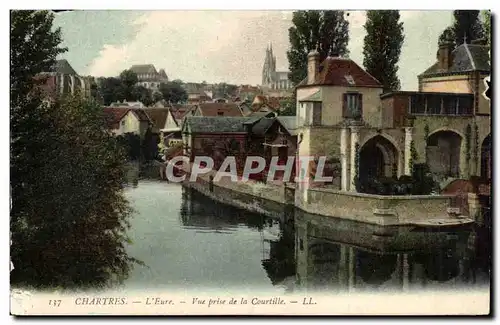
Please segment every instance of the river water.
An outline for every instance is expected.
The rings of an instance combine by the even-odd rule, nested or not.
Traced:
[[[145,266],[136,265],[122,287],[127,290],[159,289],[189,292],[236,291],[240,293],[255,291],[278,294],[306,290],[335,292],[339,291],[386,290],[439,290],[463,288],[479,288],[489,285],[490,247],[489,231],[478,227],[443,231],[410,229],[381,229],[365,224],[307,215],[286,211],[280,221],[215,202],[179,184],[151,181],[141,181],[136,188],[128,188],[126,194],[136,212],[131,222],[130,236],[133,242],[127,249],[130,255],[144,262]]]

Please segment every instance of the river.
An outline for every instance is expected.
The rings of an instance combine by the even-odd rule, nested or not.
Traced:
[[[214,202],[198,193],[184,188],[179,184],[151,181],[140,181],[137,187],[127,189],[126,194],[136,212],[131,222],[130,236],[133,242],[128,248],[129,254],[144,262],[145,266],[136,265],[123,285],[124,290],[158,289],[185,292],[235,291],[242,293],[253,291],[279,294],[304,290],[322,291],[403,290],[477,288],[489,285],[490,255],[489,232],[479,228],[438,231],[417,231],[410,229],[392,229],[388,231],[364,224],[327,218],[296,213],[292,219],[287,215],[277,220]]]

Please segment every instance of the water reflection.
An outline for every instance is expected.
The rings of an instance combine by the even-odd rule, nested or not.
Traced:
[[[472,229],[451,229],[444,231],[380,227],[350,221],[304,214],[289,207],[284,208],[279,218],[272,218],[215,202],[199,193],[176,184],[141,182],[137,188],[130,189],[129,194],[139,214],[132,223],[134,245],[130,247],[131,254],[146,263],[146,267],[137,267],[128,281],[127,287],[181,288],[185,290],[217,289],[232,290],[324,291],[329,292],[375,290],[411,290],[445,288],[453,288],[463,285],[473,287],[489,283],[490,257],[490,232],[482,228]]]
[[[471,287],[489,284],[489,265],[485,264],[485,259],[478,258],[478,232],[473,229],[456,229],[445,231],[415,229],[410,227],[389,229],[339,220],[296,213],[297,271],[298,286],[303,289],[317,291],[403,290],[408,291],[427,289],[453,289],[464,286]]]

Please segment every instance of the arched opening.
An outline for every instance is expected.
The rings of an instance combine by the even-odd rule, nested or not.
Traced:
[[[492,159],[491,150],[491,134],[489,134],[483,141],[482,145],[481,146],[481,177],[486,180],[491,180]]]
[[[460,174],[460,148],[462,139],[460,135],[455,132],[447,130],[439,131],[429,136],[427,140],[426,155],[426,162],[429,167],[430,172],[439,179],[450,177],[458,178]]]
[[[378,179],[384,177],[397,177],[398,153],[396,147],[386,138],[380,135],[377,135],[369,140],[360,148],[359,165],[359,176],[361,181],[371,179]]]
[[[396,269],[397,263],[397,255],[379,254],[359,250],[356,255],[356,275],[360,277],[365,284],[371,285],[376,287],[388,281],[392,276]]]

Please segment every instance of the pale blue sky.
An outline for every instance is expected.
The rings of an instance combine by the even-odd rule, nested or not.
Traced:
[[[266,47],[271,41],[276,56],[278,69],[288,70],[286,55],[288,47],[288,29],[291,24],[291,11],[127,11],[112,10],[108,11],[80,11],[58,14],[55,20],[55,26],[61,26],[65,45],[70,50],[63,55],[80,75],[113,76],[134,64],[154,64],[157,69],[164,68],[171,79],[180,79],[193,82],[225,82],[239,84],[259,84]],[[399,75],[403,90],[417,90],[417,75],[435,62],[437,49],[437,40],[440,34],[452,21],[451,11],[401,11],[405,29],[405,40],[400,61]],[[365,16],[363,11],[353,11],[349,16],[351,39],[349,43],[351,58],[361,65],[363,60],[362,52]]]

